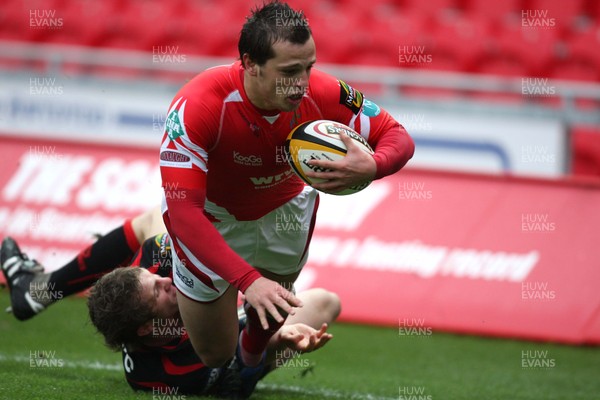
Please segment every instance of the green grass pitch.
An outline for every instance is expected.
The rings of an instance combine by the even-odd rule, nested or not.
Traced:
[[[600,399],[600,348],[570,346],[454,335],[435,332],[413,336],[399,335],[399,329],[339,324],[330,328],[335,337],[324,349],[293,360],[261,382],[252,398],[268,400],[305,399],[381,399],[416,400],[468,399],[479,400]],[[72,298],[61,302],[31,321],[20,322],[7,314],[0,315],[0,399],[107,399],[153,399],[187,400],[199,397],[158,395],[133,392],[125,382],[120,364],[120,354],[108,351],[87,320],[87,311],[83,298]],[[47,366],[31,367],[30,360],[31,352],[44,352],[55,360]],[[0,307],[3,311],[9,303],[8,290],[0,290]]]

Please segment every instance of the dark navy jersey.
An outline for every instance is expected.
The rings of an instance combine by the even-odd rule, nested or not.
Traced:
[[[204,365],[193,349],[185,328],[179,326],[166,324],[160,324],[156,328],[156,334],[172,336],[172,340],[163,346],[142,346],[133,350],[123,347],[122,356],[126,379],[131,387],[138,390],[147,390],[161,396],[166,395],[172,396],[184,394],[210,394],[215,392],[221,384],[221,368],[209,368]],[[165,232],[148,239],[143,243],[133,259],[132,265],[148,269],[151,272],[164,277],[172,277],[172,267],[170,253],[170,238]],[[242,317],[240,327],[245,322]]]

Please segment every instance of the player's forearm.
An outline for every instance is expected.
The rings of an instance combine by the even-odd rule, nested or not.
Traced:
[[[380,137],[376,145],[374,157],[377,167],[375,179],[379,179],[385,176],[393,174],[402,168],[413,156],[415,147],[412,139],[404,128],[396,122]]]
[[[257,279],[262,275],[236,253],[230,247],[217,230],[204,214],[203,209],[204,194],[198,189],[191,190],[178,189],[179,193],[175,196],[169,196],[168,191],[166,196],[169,213],[169,231],[173,238],[182,242],[200,262],[206,265],[234,286],[243,292]]]

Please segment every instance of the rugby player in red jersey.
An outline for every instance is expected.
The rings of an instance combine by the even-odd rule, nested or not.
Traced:
[[[284,3],[272,2],[254,10],[243,26],[238,44],[240,60],[230,65],[211,68],[192,79],[176,95],[169,108],[160,153],[160,166],[164,193],[162,206],[165,224],[173,242],[174,279],[180,312],[194,349],[208,366],[220,367],[237,354],[241,370],[260,365],[264,349],[272,334],[282,326],[286,316],[303,303],[289,290],[305,263],[318,203],[317,189],[332,193],[397,172],[413,156],[414,144],[404,128],[385,111],[344,82],[314,68],[317,58],[316,47],[305,17]],[[315,165],[329,171],[309,174],[327,181],[310,187],[305,186],[282,158],[285,139],[292,128],[300,123],[316,119],[329,119],[348,125],[364,137],[375,150],[374,156],[363,153],[346,135],[341,136],[348,149],[347,157],[337,162],[311,161]],[[247,301],[248,324],[238,337],[236,303],[238,289],[244,293]],[[283,231],[277,229],[275,221],[282,217],[293,218],[308,229]]]

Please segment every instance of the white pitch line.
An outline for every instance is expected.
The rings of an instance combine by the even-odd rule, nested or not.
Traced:
[[[352,400],[397,400],[396,398],[375,396],[367,393],[351,393],[339,391],[331,389],[314,389],[297,386],[292,386],[259,382],[256,388],[268,390],[279,390],[296,394],[302,394],[317,398],[343,399]],[[121,364],[107,364],[99,362],[79,361],[67,361],[63,360],[63,366],[70,368],[79,368],[97,370],[117,371],[122,372],[123,368]],[[0,362],[5,361],[10,361],[30,364],[30,357],[19,355],[6,355],[0,353]]]
[[[66,361],[64,359],[62,365],[66,367],[73,368],[79,368],[99,370],[120,371],[124,370],[121,364],[107,364],[99,362]],[[0,361],[12,361],[17,362],[30,363],[30,357],[20,355],[16,355],[8,356],[0,353]]]
[[[344,392],[331,389],[314,389],[297,386],[291,386],[274,384],[259,382],[256,388],[271,390],[279,390],[297,394],[302,394],[317,398],[345,399],[350,400],[397,400],[397,398],[383,397],[376,396],[364,393],[356,393]]]

